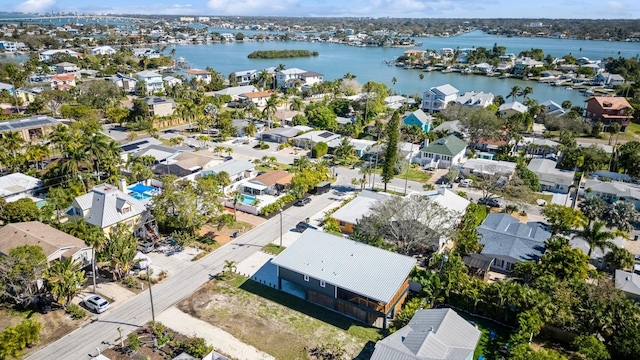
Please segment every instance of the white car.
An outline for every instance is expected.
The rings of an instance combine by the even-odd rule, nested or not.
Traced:
[[[459,184],[460,187],[470,187],[472,185],[473,181],[470,179],[464,179],[460,181]]]
[[[109,309],[110,305],[108,301],[101,297],[97,295],[90,295],[83,299],[84,305],[90,310],[95,312],[99,314]]]

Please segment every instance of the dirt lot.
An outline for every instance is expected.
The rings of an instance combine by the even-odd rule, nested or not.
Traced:
[[[372,350],[372,346],[382,335],[379,330],[363,326],[347,318],[293,296],[246,279],[236,275],[235,279],[227,281],[219,280],[208,283],[187,299],[178,304],[179,309],[197,318],[215,325],[244,342],[279,359],[308,359],[308,349],[324,344],[338,344],[347,351],[349,358],[368,359]]]

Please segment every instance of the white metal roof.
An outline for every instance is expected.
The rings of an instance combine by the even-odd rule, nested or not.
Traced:
[[[42,186],[42,182],[38,179],[21,173],[14,173],[0,177],[0,197],[7,197],[24,192],[37,189]]]
[[[311,229],[307,229],[293,244],[272,260],[273,264],[311,277],[374,300],[389,303],[395,294],[404,282],[415,265],[416,259],[334,235]]]

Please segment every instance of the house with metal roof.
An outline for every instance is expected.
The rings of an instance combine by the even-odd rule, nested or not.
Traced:
[[[101,228],[105,233],[108,236],[118,224],[123,223],[135,233],[143,225],[140,223],[143,213],[147,212],[146,202],[133,197],[117,187],[109,184],[102,184],[94,187],[89,193],[74,198],[68,214],[71,221],[83,218],[87,223]]]
[[[387,200],[394,195],[382,192],[376,192],[368,190],[363,190],[353,199],[333,213],[331,217],[338,222],[342,232],[349,234],[353,233],[358,220],[359,220],[368,214],[371,208],[378,202]]]
[[[615,284],[616,288],[624,293],[627,298],[640,302],[640,274],[633,272],[629,272],[621,270],[615,270]]]
[[[441,111],[445,109],[449,103],[454,102],[458,98],[459,90],[449,84],[444,84],[430,89],[424,92],[421,109],[427,112],[431,115],[435,112]]]
[[[468,91],[461,95],[459,95],[455,101],[459,104],[474,109],[485,108],[492,104],[495,98],[492,93],[486,93],[482,92]]]
[[[476,229],[481,235],[480,243],[484,246],[481,254],[495,258],[490,268],[500,271],[510,271],[517,262],[532,260],[538,259],[545,251],[545,241],[552,235],[547,231],[538,223],[522,223],[517,219],[510,215],[505,213],[495,213],[488,215],[484,222]]]
[[[19,246],[30,245],[40,246],[47,258],[47,262],[71,258],[76,261],[84,267],[90,264],[92,260],[92,250],[84,241],[50,226],[37,221],[32,221],[28,222],[12,223],[6,225],[0,229],[0,254],[4,255],[8,255],[10,250]]]
[[[0,197],[4,198],[6,202],[13,202],[23,198],[34,197],[39,190],[44,186],[41,180],[18,172],[10,174],[0,177]]]
[[[248,70],[238,71],[234,72],[238,86],[243,86],[248,85],[257,77],[258,73],[259,72],[255,69],[251,69],[253,70]]]
[[[587,199],[595,196],[600,197],[609,203],[613,203],[619,201],[626,201],[631,203],[634,205],[635,209],[640,211],[640,187],[634,184],[632,184],[616,181],[607,182],[596,179],[590,179],[585,182],[584,189],[584,195]]]
[[[464,156],[467,148],[467,142],[453,135],[450,135],[446,137],[438,139],[430,143],[426,140],[424,148],[420,149],[420,154],[417,162],[422,166],[426,168],[446,168],[460,163]]]
[[[416,126],[420,127],[423,131],[427,133],[430,131],[433,120],[432,116],[425,114],[420,108],[412,113],[406,114],[403,120],[403,124],[407,126]]]
[[[521,103],[517,101],[505,103],[499,106],[498,112],[501,118],[505,119],[518,114],[523,114],[528,111],[528,107]]]
[[[487,175],[502,174],[506,178],[510,179],[515,172],[517,165],[516,163],[506,161],[475,158],[477,159],[469,159],[463,163],[460,167],[461,172],[466,176],[473,174]]]
[[[382,328],[387,328],[389,319],[394,318],[399,312],[409,290],[408,278],[417,261],[413,258],[334,235],[311,229],[307,229],[294,243],[272,260],[272,264],[277,265],[278,288],[283,290],[283,284],[297,289],[299,293],[303,293],[306,300],[335,311],[367,324]]]
[[[328,144],[332,141],[341,138],[341,135],[329,131],[323,130],[319,130],[317,131],[311,131],[297,136],[293,138],[293,142],[295,146],[303,148],[311,148],[321,141]]]
[[[473,360],[474,352],[481,335],[481,331],[451,309],[443,308],[441,309],[419,309],[407,325],[385,338],[377,342],[370,360]]]
[[[545,114],[548,115],[554,115],[561,116],[565,114],[566,110],[562,108],[562,106],[551,100],[548,100],[540,104],[541,105],[545,107]]]
[[[528,165],[528,169],[535,173],[538,177],[541,186],[543,191],[547,191],[565,194],[569,193],[569,189],[573,184],[575,172],[573,171],[558,169],[556,168],[557,164],[555,161],[547,159],[536,158],[531,160]]]
[[[53,127],[63,124],[56,119],[48,116],[37,115],[29,117],[1,122],[0,125],[0,138],[4,132],[18,132],[24,140],[29,143],[35,140],[42,139],[47,134],[51,132]]]
[[[302,130],[294,127],[289,128],[287,127],[282,127],[280,128],[276,128],[270,129],[258,134],[258,138],[261,140],[279,143],[285,143],[292,139],[296,136],[303,132]]]
[[[250,179],[256,176],[255,165],[252,161],[245,159],[232,159],[223,162],[217,165],[201,171],[201,175],[205,176],[209,174],[218,174],[225,171],[229,176],[231,181],[231,184],[223,189],[224,193],[226,193],[237,186],[237,183],[245,179]]]
[[[146,87],[147,94],[152,94],[158,92],[165,92],[163,79],[161,74],[152,71],[144,70],[136,73],[136,78],[138,82],[143,81]]]

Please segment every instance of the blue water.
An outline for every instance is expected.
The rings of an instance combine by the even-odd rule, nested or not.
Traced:
[[[39,200],[41,201],[37,201],[36,204],[38,208],[42,208],[43,207],[47,204],[48,204],[48,201],[46,200]]]
[[[210,67],[226,76],[232,72],[253,69],[258,70],[283,63],[288,68],[297,67],[303,69],[322,73],[326,81],[341,77],[348,72],[356,76],[361,85],[370,80],[386,83],[389,87],[401,94],[409,94],[421,93],[432,87],[448,83],[463,92],[472,90],[477,91],[491,92],[495,95],[506,96],[514,85],[522,87],[530,86],[534,91],[531,96],[540,102],[551,100],[560,103],[565,100],[569,100],[576,105],[581,105],[587,98],[577,91],[516,79],[499,79],[476,75],[464,76],[457,73],[426,72],[385,65],[383,60],[391,60],[403,54],[406,48],[366,47],[353,47],[340,44],[305,42],[248,42],[238,43],[188,45],[176,46],[176,57],[183,57],[194,67],[201,68]],[[507,47],[507,52],[517,54],[521,51],[533,48],[541,48],[545,52],[557,57],[570,53],[595,59],[613,56],[634,57],[640,53],[640,46],[636,43],[559,39],[537,38],[512,38],[489,35],[478,31],[459,36],[443,38],[414,38],[424,44],[418,49],[439,49],[444,47],[459,48],[484,47],[491,48],[494,43]],[[248,54],[257,50],[271,50],[273,49],[305,49],[318,52],[320,56],[307,58],[267,60],[247,58]],[[420,73],[424,74],[424,81],[419,79]],[[396,85],[391,84],[393,77],[397,80]],[[167,48],[164,53],[169,54],[172,48]],[[240,32],[226,30],[225,32]]]
[[[239,201],[243,204],[248,205],[253,205],[254,201],[255,201],[255,197],[248,195],[243,195],[243,197],[241,201]]]
[[[148,199],[152,197],[152,195],[145,193],[141,193],[133,192],[129,194],[129,195],[136,199],[141,200],[143,200]]]

